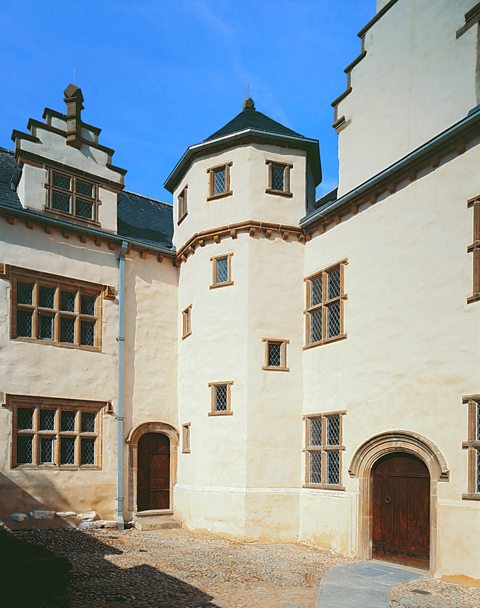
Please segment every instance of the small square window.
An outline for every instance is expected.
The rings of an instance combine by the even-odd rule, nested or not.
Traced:
[[[49,169],[49,181],[47,184],[47,209],[76,217],[83,220],[92,221],[96,221],[97,206],[98,202],[96,199],[96,185],[81,178],[74,175],[68,175]]]
[[[212,264],[212,281],[211,288],[216,287],[224,286],[233,284],[233,281],[231,279],[231,258],[233,255],[233,253],[223,255],[214,257],[211,258]]]
[[[265,347],[265,359],[263,369],[266,370],[289,371],[286,364],[286,352],[288,340],[264,339]]]
[[[231,194],[230,185],[230,169],[231,163],[208,169],[209,177],[209,199],[225,196]]]
[[[293,196],[290,190],[290,172],[292,165],[270,161],[266,161],[268,169],[268,184],[266,189],[266,193],[280,195],[289,197]]]
[[[211,390],[211,410],[210,415],[231,414],[231,389],[232,381],[228,381],[226,382],[221,382],[209,383]]]

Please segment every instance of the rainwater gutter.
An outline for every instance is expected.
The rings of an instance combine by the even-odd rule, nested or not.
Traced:
[[[327,218],[327,214],[330,214],[360,196],[364,195],[376,187],[395,177],[421,159],[426,159],[436,152],[445,151],[446,146],[455,138],[467,134],[471,140],[475,135],[473,131],[480,121],[480,104],[469,112],[467,116],[387,168],[344,195],[309,214],[300,220],[300,227],[305,229]]]
[[[117,421],[117,483],[116,516],[119,530],[124,530],[125,526],[123,514],[124,500],[124,347],[125,341],[124,326],[125,312],[124,314],[125,300],[125,258],[128,246],[128,241],[122,241],[121,249],[119,257],[119,295],[118,293],[119,307],[118,344],[118,372],[117,413],[116,417]]]

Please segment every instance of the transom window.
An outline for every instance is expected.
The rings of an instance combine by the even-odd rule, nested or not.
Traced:
[[[225,415],[232,414],[231,405],[231,386],[233,385],[233,381],[226,381],[222,382],[212,382],[208,384],[211,389],[211,410],[208,415]]]
[[[222,255],[213,257],[211,258],[212,264],[212,279],[211,288],[224,286],[233,284],[231,277],[231,258],[234,253],[228,253]]]
[[[306,486],[321,487],[328,489],[343,489],[342,482],[342,461],[341,454],[344,449],[342,442],[342,418],[345,412],[334,412],[330,413],[309,415],[305,417],[306,423]]]
[[[266,370],[289,371],[286,362],[286,355],[288,340],[276,339],[270,339],[264,338],[263,340],[265,344],[265,357],[263,369]]]
[[[294,165],[281,163],[267,160],[266,162],[268,170],[268,184],[266,190],[267,193],[274,194],[278,194],[291,197],[292,195],[290,188],[290,171],[293,166]]]
[[[97,208],[98,204],[97,191],[97,185],[86,179],[58,171],[53,169],[49,169],[49,181],[47,185],[48,198],[47,205],[49,209],[58,213],[69,215],[84,220],[93,222],[97,222]]]
[[[188,203],[187,198],[188,190],[188,186],[185,186],[181,192],[178,197],[178,224],[187,216],[188,212]]]
[[[228,163],[208,170],[209,178],[209,192],[208,199],[217,198],[232,194],[230,187],[230,168],[233,163]]]
[[[333,340],[346,337],[344,333],[344,301],[347,297],[344,291],[344,268],[345,262],[341,262],[327,269],[314,274],[306,279],[306,297],[307,305],[305,313],[306,319],[306,347],[319,345]]]
[[[182,453],[190,453],[191,451],[190,443],[191,431],[191,423],[186,423],[182,425]]]
[[[468,407],[468,440],[463,443],[463,448],[468,450],[468,493],[462,497],[467,498],[471,498],[480,499],[480,394],[479,396],[463,398]]]
[[[14,339],[39,341],[57,345],[99,350],[101,346],[100,328],[101,324],[101,287],[87,286],[78,286],[75,281],[64,282],[45,275],[40,276],[28,271],[10,272],[12,284],[11,301],[12,305],[11,336]]]
[[[7,401],[13,412],[13,424],[12,467],[21,467],[100,468],[100,408],[105,404],[41,398],[8,396]]]
[[[191,335],[192,331],[191,325],[191,321],[192,305],[187,306],[182,312],[182,339],[183,339]]]

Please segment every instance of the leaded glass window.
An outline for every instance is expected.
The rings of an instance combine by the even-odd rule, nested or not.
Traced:
[[[73,216],[85,220],[92,221],[96,221],[97,207],[97,186],[93,183],[77,177],[73,175],[68,175],[50,168],[49,173],[49,182],[47,186],[48,196],[48,208],[56,212]]]
[[[285,191],[285,165],[283,165],[272,163],[271,168],[271,186],[273,190]]]
[[[342,461],[341,454],[343,449],[342,440],[342,420],[344,412],[339,413],[310,415],[306,417],[306,484],[328,488],[336,488],[341,487],[341,465]]]
[[[212,287],[215,287],[225,285],[229,285],[232,283],[231,276],[231,256],[234,254],[228,254],[210,258],[213,264],[212,269]]]
[[[344,336],[343,317],[343,309],[346,296],[343,290],[343,281],[344,263],[340,263],[305,279],[307,291],[306,298],[307,302],[306,311],[306,346],[318,345]]]
[[[463,443],[463,447],[468,450],[468,494],[463,498],[473,498],[477,499],[480,492],[480,399],[476,398],[465,398],[463,402],[468,404],[468,440]]]
[[[288,371],[286,363],[286,353],[288,340],[284,340],[264,339],[265,345],[265,363],[263,369],[267,370],[271,369],[284,371]]]
[[[42,275],[38,280],[28,280],[22,275],[34,275],[29,271],[21,271],[12,273],[13,299],[13,322],[11,332],[12,338],[27,338],[65,345],[73,345],[79,347],[100,348],[100,323],[101,307],[97,305],[100,296],[101,288],[64,286],[60,281],[46,278]]]
[[[231,194],[230,189],[230,164],[225,164],[208,170],[209,176],[209,198],[219,197],[224,195]]]
[[[231,413],[231,390],[232,380],[227,382],[219,382],[209,383],[211,390],[211,414],[220,414]]]
[[[79,401],[75,406],[57,405],[58,399],[48,400],[43,400],[39,398],[23,398],[15,397],[14,399],[29,399],[33,401],[43,402],[30,407],[14,404],[14,418],[13,439],[15,447],[12,466],[44,466],[98,466],[97,445],[99,438],[98,432],[99,416],[99,410],[102,404],[84,407]]]
[[[187,203],[188,186],[185,187],[178,196],[178,224],[182,221],[188,213],[188,201]]]

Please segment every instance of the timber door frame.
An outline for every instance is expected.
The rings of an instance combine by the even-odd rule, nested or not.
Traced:
[[[394,430],[374,436],[359,447],[352,459],[349,469],[350,476],[359,480],[358,493],[357,532],[357,558],[366,560],[372,559],[373,498],[373,490],[372,469],[376,462],[385,455],[397,452],[409,453],[419,458],[425,463],[430,475],[430,548],[429,571],[435,573],[437,561],[437,504],[438,482],[449,481],[449,471],[445,459],[436,445],[425,437],[416,433],[402,430]]]
[[[129,445],[128,470],[128,499],[127,503],[129,511],[135,515],[139,512],[137,502],[137,488],[138,448],[138,444],[141,437],[148,433],[157,433],[165,435],[169,439],[170,445],[170,471],[169,504],[168,509],[155,510],[155,513],[164,514],[173,513],[173,491],[176,479],[178,455],[179,433],[174,427],[166,423],[158,422],[148,422],[140,425],[131,430],[125,442]]]

